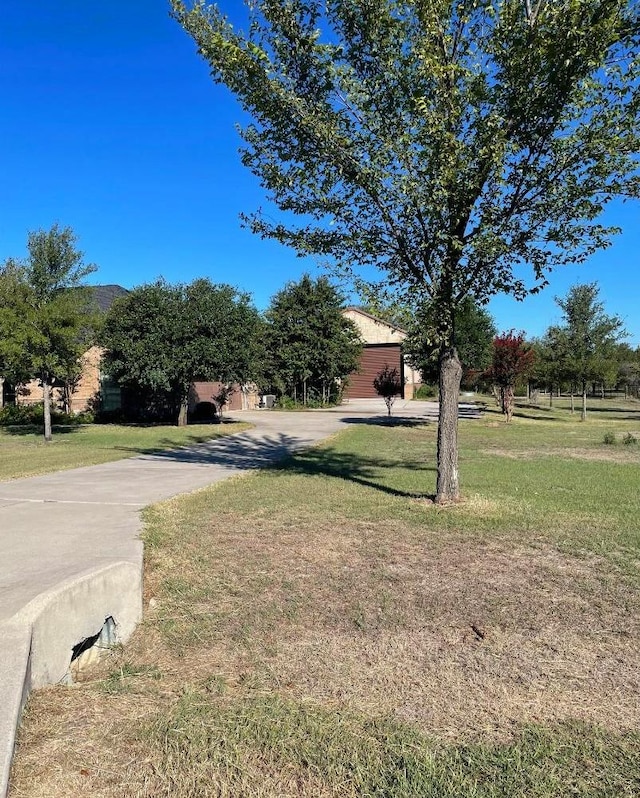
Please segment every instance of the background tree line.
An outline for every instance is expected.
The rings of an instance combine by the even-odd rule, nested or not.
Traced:
[[[571,412],[574,412],[574,396],[578,395],[581,400],[581,417],[586,420],[587,408],[587,396],[590,389],[593,394],[598,386],[603,397],[606,387],[621,388],[628,394],[638,397],[640,373],[640,348],[634,350],[620,339],[626,337],[622,320],[617,315],[608,315],[599,296],[599,289],[596,283],[574,285],[564,298],[556,298],[556,302],[562,311],[562,320],[560,324],[550,326],[542,337],[534,342],[536,357],[536,367],[532,374],[534,384],[548,390],[550,404],[555,390],[569,393],[571,400]]]
[[[105,348],[104,368],[126,394],[135,419],[176,419],[179,424],[186,424],[189,389],[194,381],[212,381],[223,385],[222,395],[214,398],[222,405],[230,392],[252,383],[262,392],[273,392],[285,405],[288,401],[305,406],[338,402],[349,374],[357,369],[363,344],[355,325],[342,314],[346,297],[325,277],[314,279],[307,275],[278,291],[264,314],[257,312],[248,295],[230,286],[200,278],[187,285],[171,285],[161,280],[135,288],[115,301],[106,315],[99,314],[85,280],[97,267],[85,263],[72,229],[57,226],[28,234],[26,260],[8,259],[0,268],[0,376],[16,384],[37,380],[42,390],[45,440],[51,439],[51,390],[57,386],[66,411],[82,371],[82,356],[92,344]],[[462,366],[462,387],[496,387],[504,413],[511,418],[515,385],[527,378],[533,386],[547,388],[552,402],[554,391],[566,391],[582,397],[582,415],[585,419],[588,389],[617,387],[636,397],[640,389],[640,351],[620,341],[625,336],[621,319],[606,313],[595,283],[574,286],[565,297],[556,300],[563,314],[561,323],[549,327],[543,337],[527,344],[522,334],[498,333],[489,312],[469,295],[459,304],[453,318],[453,338]],[[403,351],[410,365],[422,372],[424,382],[437,381],[440,369],[439,314],[437,303],[425,299],[414,307],[395,300],[386,303],[365,293],[364,309],[407,330]]]
[[[307,275],[277,292],[265,314],[259,314],[248,295],[230,286],[199,278],[188,284],[171,285],[162,280],[135,288],[113,302],[106,314],[99,314],[91,287],[84,281],[97,267],[85,264],[73,230],[55,225],[50,230],[28,233],[27,256],[23,261],[11,258],[0,265],[0,378],[18,387],[37,380],[42,392],[45,440],[51,440],[52,410],[67,410],[83,369],[83,355],[94,345],[104,348],[102,368],[120,387],[127,400],[124,410],[133,420],[176,420],[179,425],[186,424],[190,385],[197,381],[221,383],[221,393],[210,398],[221,406],[232,392],[253,384],[260,390],[305,405],[338,401],[347,376],[357,368],[362,345],[356,326],[342,315],[345,298],[325,276],[314,280]],[[52,391],[59,388],[63,408],[52,407]]]

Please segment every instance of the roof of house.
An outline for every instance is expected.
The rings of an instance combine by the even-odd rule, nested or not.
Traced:
[[[384,325],[395,331],[403,333],[407,332],[403,327],[373,315],[367,311],[358,306],[350,306],[343,308],[344,312],[350,311],[358,313],[374,321],[379,324]]]
[[[113,303],[115,299],[127,294],[128,290],[117,284],[111,284],[109,285],[101,285],[91,286],[97,306],[101,312],[107,312]]]

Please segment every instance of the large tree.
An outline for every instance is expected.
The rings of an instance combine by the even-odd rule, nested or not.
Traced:
[[[357,328],[342,312],[344,299],[338,289],[324,276],[315,280],[305,274],[298,282],[291,282],[275,295],[266,314],[268,347],[274,382],[283,393],[306,404],[311,396],[325,404],[333,397],[346,377],[358,367],[362,344]]]
[[[582,398],[581,420],[587,420],[587,386],[589,381],[604,379],[606,374],[613,368],[613,375],[618,370],[615,362],[616,344],[625,334],[622,320],[616,316],[610,316],[605,313],[604,305],[599,299],[599,290],[596,283],[573,285],[565,298],[556,298],[556,302],[563,311],[563,324],[560,328],[566,344],[566,352],[565,367],[570,379],[580,387]]]
[[[47,442],[52,439],[51,414],[51,388],[57,382],[62,385],[77,371],[80,358],[91,344],[95,319],[95,309],[91,289],[83,285],[84,278],[96,269],[94,265],[84,263],[83,254],[76,248],[77,238],[72,229],[54,225],[49,231],[40,230],[29,233],[27,245],[28,255],[24,261],[9,259],[0,268],[0,361],[14,381],[23,382],[32,378],[38,379],[42,385],[44,412],[44,437]]]
[[[259,214],[244,217],[256,234],[277,238],[302,254],[324,255],[332,266],[361,276],[380,269],[385,284],[431,298],[438,308],[440,361],[437,501],[458,497],[457,418],[461,368],[452,338],[456,308],[469,293],[481,302],[502,291],[521,299],[546,285],[549,270],[560,264],[581,261],[608,243],[613,230],[597,222],[602,210],[615,196],[638,197],[639,21],[637,4],[631,0],[291,0],[250,0],[247,33],[235,29],[217,6],[172,0],[174,16],[193,38],[215,81],[227,85],[253,120],[242,132],[246,144],[241,157],[283,213],[276,217]]]
[[[258,357],[260,350],[260,319],[248,296],[227,285],[216,285],[205,279],[199,279],[188,285],[170,285],[161,280],[136,288],[113,303],[106,317],[101,335],[101,342],[106,348],[105,364],[110,374],[119,384],[135,393],[162,397],[163,402],[177,413],[177,425],[187,424],[188,397],[191,384],[198,380],[243,384],[253,379],[259,370]]]

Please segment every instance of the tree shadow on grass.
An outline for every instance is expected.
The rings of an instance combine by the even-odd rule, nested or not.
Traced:
[[[638,409],[624,408],[599,407],[596,405],[587,404],[587,417],[591,414],[610,414],[615,417],[611,420],[629,420],[636,421],[640,420],[640,406]],[[580,413],[580,408],[576,407],[575,415]]]
[[[392,427],[415,428],[426,426],[432,423],[432,419],[422,418],[399,417],[381,415],[379,416],[347,417],[342,419],[343,423],[358,425],[367,425],[385,427]]]
[[[514,416],[534,420],[554,421],[578,420],[580,415],[580,407],[577,401],[574,413],[570,413],[569,407],[543,406],[519,403],[515,404]],[[587,405],[587,419],[590,414],[598,414],[611,415],[613,421],[627,420],[632,421],[640,421],[640,409],[601,407]],[[561,413],[557,416],[548,416],[538,414],[551,414],[553,413]]]
[[[390,483],[393,469],[409,470],[423,474],[437,471],[436,467],[428,465],[421,461],[403,459],[400,463],[382,457],[364,456],[346,452],[339,452],[332,448],[325,447],[321,449],[310,449],[293,455],[283,462],[274,467],[284,472],[314,476],[325,476],[349,481],[368,488],[373,488],[391,496],[418,499],[434,499],[435,494],[421,491],[413,491],[395,487]]]
[[[514,417],[532,420],[552,422],[567,420],[556,416],[551,416],[547,417],[536,414],[532,412],[525,412],[521,410],[515,410],[513,414]],[[543,409],[541,408],[536,408],[536,411]]]
[[[43,427],[38,425],[7,425],[0,428],[5,434],[16,437],[20,437],[37,436],[42,437],[44,433]],[[65,435],[78,432],[82,427],[82,425],[53,425],[52,430],[53,438],[60,435]]]

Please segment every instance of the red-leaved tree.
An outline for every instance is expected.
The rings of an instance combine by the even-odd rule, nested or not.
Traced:
[[[499,391],[499,402],[503,413],[506,417],[507,422],[510,422],[513,414],[514,398],[514,389],[518,379],[531,371],[535,358],[535,354],[531,346],[525,342],[524,333],[511,331],[495,337],[493,343],[492,364],[485,374]]]

